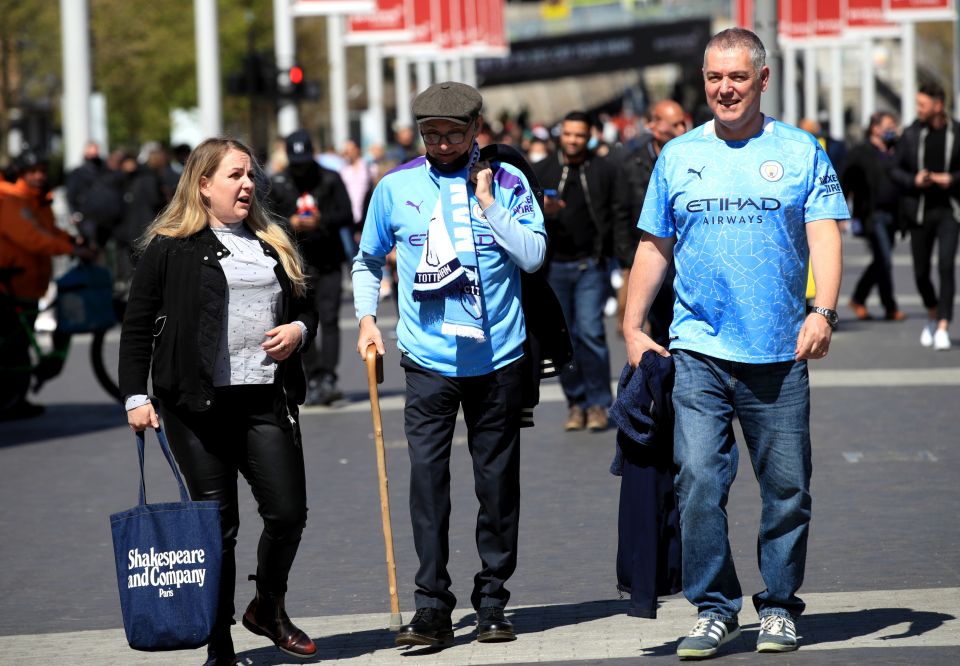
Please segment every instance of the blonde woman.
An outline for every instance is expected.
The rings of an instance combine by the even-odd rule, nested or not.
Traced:
[[[317,323],[299,255],[285,229],[268,218],[257,198],[257,183],[264,179],[250,149],[235,140],[216,138],[203,141],[190,156],[172,201],[145,233],[125,315],[120,346],[120,389],[126,397],[127,421],[136,432],[160,423],[147,392],[148,375],[171,447],[194,500],[218,500],[221,504],[223,556],[218,622],[208,647],[208,664],[235,664],[236,658],[230,634],[236,573],[234,550],[238,528],[237,471],[248,480],[265,524],[258,549],[256,595],[242,618],[248,630],[271,639],[282,651],[298,657],[311,657],[317,650],[312,640],[292,623],[283,608],[288,576],[306,519],[305,484],[297,405],[303,402],[306,387],[299,353],[315,336]]]

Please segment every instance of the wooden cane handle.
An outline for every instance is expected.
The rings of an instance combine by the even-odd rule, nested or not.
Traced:
[[[383,364],[382,357],[377,351],[376,345],[372,343],[367,348],[365,354],[365,358],[368,368],[369,373],[372,364],[373,368],[373,375],[377,384],[382,384],[384,379],[383,370]]]

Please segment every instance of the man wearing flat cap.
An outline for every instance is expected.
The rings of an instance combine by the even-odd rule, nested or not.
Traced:
[[[416,575],[416,615],[397,635],[397,645],[447,646],[453,642],[451,614],[456,602],[447,568],[450,503],[449,457],[459,409],[463,409],[479,504],[476,538],[482,567],[474,579],[471,601],[477,613],[477,640],[482,642],[513,641],[516,634],[503,612],[510,595],[504,584],[516,568],[519,508],[519,433],[521,421],[521,360],[526,333],[520,293],[520,271],[534,272],[543,264],[546,241],[543,218],[522,173],[506,163],[494,170],[480,161],[476,136],[482,125],[482,98],[477,90],[460,82],[433,84],[416,97],[411,107],[427,153],[389,172],[374,189],[353,271],[354,298],[359,325],[358,352],[363,356],[369,344],[386,353],[376,320],[378,292],[385,256],[396,246],[399,278],[399,315],[397,343],[406,377],[405,427],[411,464],[410,509],[415,543],[420,565]]]

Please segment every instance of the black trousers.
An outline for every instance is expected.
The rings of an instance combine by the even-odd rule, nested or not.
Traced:
[[[853,291],[852,298],[856,303],[865,304],[874,285],[877,286],[882,305],[888,315],[896,312],[898,308],[894,294],[892,267],[892,252],[895,245],[896,229],[894,225],[894,215],[888,212],[879,210],[873,213],[865,237],[872,254],[872,261],[863,272]]]
[[[937,308],[937,319],[952,320],[955,282],[956,258],[960,233],[960,225],[954,217],[951,209],[934,209],[926,212],[923,224],[911,229],[911,247],[916,285],[925,306],[929,309]],[[940,293],[938,297],[930,276],[934,244],[938,244],[938,266]]]
[[[406,372],[405,428],[411,465],[410,508],[415,546],[419,560],[415,596],[416,608],[431,607],[452,611],[456,603],[447,569],[449,555],[450,479],[449,464],[453,436],[459,408],[463,409],[474,473],[475,492],[480,504],[476,528],[476,541],[482,569],[475,576],[471,601],[474,608],[505,606],[511,593],[503,586],[516,569],[519,513],[519,440],[521,405],[521,385],[520,362],[515,362],[490,374],[474,377],[447,377],[426,369],[404,356],[401,363]]]
[[[326,270],[322,271],[309,267],[308,274],[314,289],[314,298],[319,320],[319,329],[317,338],[312,346],[303,352],[303,361],[308,380],[317,380],[329,374],[336,381],[340,350],[339,314],[342,297],[342,273],[339,265],[334,271]]]
[[[264,524],[257,552],[257,588],[276,594],[286,593],[288,575],[297,552],[307,514],[304,463],[298,435],[285,423],[282,428],[273,409],[276,386],[228,386],[217,389],[213,407],[207,412],[189,412],[160,404],[160,413],[172,450],[193,500],[219,500],[223,549],[218,625],[232,624],[236,569],[234,552],[239,525],[238,496],[238,471],[248,480]]]

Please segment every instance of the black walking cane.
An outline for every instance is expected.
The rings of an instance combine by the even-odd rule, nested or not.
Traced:
[[[388,484],[384,443],[377,385],[383,382],[383,369],[382,358],[378,353],[375,345],[371,344],[367,347],[365,356],[375,444],[379,486],[380,505],[385,548],[391,613],[389,629],[396,631],[400,629],[402,622],[399,605],[389,503]]]

